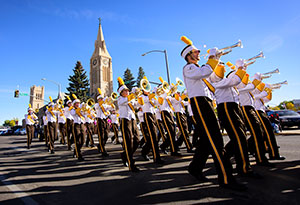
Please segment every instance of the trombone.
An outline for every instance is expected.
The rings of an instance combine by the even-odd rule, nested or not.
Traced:
[[[285,84],[286,86],[288,83],[288,82],[286,79],[285,81],[273,84],[270,84],[271,89],[278,89],[283,85]]]

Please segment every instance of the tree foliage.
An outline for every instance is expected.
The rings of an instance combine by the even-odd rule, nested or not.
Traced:
[[[68,92],[67,95],[72,96],[72,94],[75,94],[79,100],[80,99],[82,101],[86,101],[89,97],[89,81],[87,77],[86,72],[83,68],[80,61],[77,61],[75,68],[73,70],[73,75],[70,75],[68,79],[69,81],[69,87],[67,87]]]
[[[145,75],[145,73],[142,67],[139,67],[138,76],[136,82],[136,86],[139,87],[140,87],[140,81],[142,80]]]
[[[135,82],[134,77],[130,69],[128,68],[127,68],[124,73],[123,79],[126,86],[131,90],[134,85],[136,81]]]

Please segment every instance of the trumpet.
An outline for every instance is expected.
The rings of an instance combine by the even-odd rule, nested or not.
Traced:
[[[140,86],[142,90],[146,92],[150,92],[151,88],[151,86],[148,80],[144,78],[140,81]]]
[[[288,82],[286,79],[285,81],[273,84],[270,84],[271,89],[277,89],[281,87],[281,85],[282,85],[286,84],[287,86]]]
[[[272,74],[279,73],[279,69],[278,68],[272,71],[261,74],[262,75],[262,79],[270,78],[272,75]]]
[[[230,46],[229,46],[219,49],[217,55],[220,56],[230,54],[228,53],[232,52],[232,49],[238,47],[243,48],[243,46],[241,40],[238,40],[238,42]]]

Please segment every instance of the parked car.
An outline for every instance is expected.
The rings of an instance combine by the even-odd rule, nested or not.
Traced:
[[[277,110],[279,111],[275,111],[279,116],[279,118],[282,128],[289,127],[298,126],[299,129],[300,127],[300,114],[297,113],[297,112],[290,110]]]
[[[20,135],[26,135],[26,129],[24,128],[23,127],[20,131]]]
[[[19,135],[20,133],[20,129],[21,131],[20,127],[19,129],[17,129],[14,131],[14,135]]]

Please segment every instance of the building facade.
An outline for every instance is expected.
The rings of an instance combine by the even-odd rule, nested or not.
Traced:
[[[103,34],[101,22],[99,24],[97,39],[95,42],[95,48],[92,56],[90,60],[90,94],[92,98],[96,99],[99,93],[98,93],[97,89],[100,88],[104,96],[108,96],[112,93],[113,89],[113,82],[112,63],[112,59],[110,55],[107,50]]]
[[[30,89],[30,102],[29,102],[34,110],[42,108],[44,105],[44,86],[40,87],[42,86],[37,86],[33,85]]]

